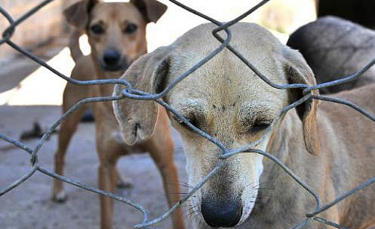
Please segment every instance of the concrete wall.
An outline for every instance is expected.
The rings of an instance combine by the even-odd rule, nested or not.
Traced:
[[[27,48],[31,48],[47,41],[54,36],[59,35],[66,27],[66,26],[61,13],[63,6],[68,1],[62,0],[55,0],[44,7],[38,12],[29,18],[17,27],[15,32],[11,39],[14,43]],[[42,1],[38,0],[0,0],[0,5],[12,16],[13,20],[16,20]],[[0,46],[0,58],[5,58],[17,53],[6,44]],[[3,32],[9,25],[8,21],[2,16],[0,16],[0,31],[1,35]]]
[[[286,35],[293,32],[296,28],[316,19],[315,0],[272,0],[253,14],[243,21],[255,22]],[[18,27],[12,39],[16,43],[25,47],[31,48],[46,41],[52,37],[58,35],[68,27],[61,13],[64,8],[79,0],[55,0],[28,19]],[[192,27],[207,21],[189,13],[166,0],[158,0],[169,6],[166,15],[162,17],[157,26],[151,25],[149,27],[152,37],[149,38],[150,50],[159,46],[168,44]],[[207,14],[221,21],[227,21],[232,19],[254,6],[260,0],[235,0],[231,1],[223,0],[206,0],[202,1],[192,0],[184,0],[183,3],[197,10]],[[15,20],[36,5],[42,0],[0,0],[0,5],[10,13]],[[1,59],[15,52],[6,45],[0,46],[0,59]],[[8,25],[7,21],[0,16],[0,34]],[[157,31],[167,31],[161,38],[157,37]],[[154,27],[156,31],[153,31]]]
[[[316,15],[315,0],[272,0],[251,15],[242,20],[245,22],[254,22],[276,31],[280,32],[283,37],[283,42],[286,42],[289,34],[299,27],[316,19]],[[201,18],[188,12],[172,3],[167,0],[158,0],[169,6],[166,14],[155,24],[151,22],[148,26],[148,36],[149,52],[160,46],[168,45],[189,29],[201,23],[207,23],[207,20]],[[182,2],[188,6],[219,21],[228,21],[233,19],[250,9],[261,0],[184,0]]]

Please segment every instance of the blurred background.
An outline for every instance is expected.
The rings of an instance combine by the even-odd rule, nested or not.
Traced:
[[[61,114],[62,93],[66,82],[49,71],[13,50],[6,43],[0,46],[0,132],[17,140],[20,139],[32,148],[38,142],[38,136],[24,137],[35,130],[36,125],[41,128],[41,132],[55,122]],[[99,201],[96,194],[90,193],[78,188],[67,185],[68,201],[63,204],[56,204],[50,200],[52,179],[38,173],[23,184],[0,198],[0,228],[13,229],[48,228],[60,229],[99,228]],[[375,27],[375,18],[373,14],[375,1],[356,0],[284,0],[273,0],[242,21],[259,23],[269,29],[284,43],[292,32],[302,25],[315,20],[317,16],[333,14],[358,22],[369,27]],[[55,69],[68,76],[74,65],[67,47],[68,39],[71,29],[63,17],[61,11],[77,0],[55,0],[18,26],[11,40],[44,60]],[[120,171],[132,177],[135,184],[133,189],[118,191],[123,195],[137,201],[150,211],[152,218],[161,214],[167,209],[159,174],[148,155],[134,155],[121,159],[119,165]],[[66,161],[66,175],[97,188],[96,174],[98,163],[95,151],[94,123],[82,123],[79,128],[70,146]],[[149,24],[147,34],[148,48],[151,53],[157,47],[170,44],[178,37],[191,28],[206,21],[165,0],[159,1],[169,6],[166,14],[155,24]],[[202,1],[192,0],[181,0],[182,3],[219,21],[230,21],[261,1],[249,0],[206,0]],[[29,156],[24,152],[4,141],[0,141],[0,190],[30,170]],[[142,220],[142,215],[132,208],[120,203],[115,203],[115,228],[130,228]],[[42,1],[38,0],[0,0],[0,4],[13,18],[17,19]],[[39,154],[40,162],[46,167],[52,170],[53,154],[56,148],[56,134],[43,146]],[[177,146],[176,157],[182,182],[187,182],[184,166],[185,162],[178,135],[173,131]],[[84,35],[81,39],[81,48],[87,55],[90,51]],[[9,26],[7,20],[0,15],[0,31],[2,32]],[[169,227],[171,221],[167,220],[159,225]]]

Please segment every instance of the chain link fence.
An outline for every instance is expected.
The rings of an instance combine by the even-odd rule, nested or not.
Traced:
[[[264,0],[243,14],[233,20],[226,23],[222,23],[190,8],[175,0],[169,1],[184,9],[217,25],[216,29],[212,31],[213,36],[222,43],[219,47],[190,69],[176,79],[161,92],[157,94],[152,94],[134,89],[132,85],[125,80],[116,79],[102,80],[81,81],[70,78],[62,74],[50,66],[41,59],[18,45],[12,42],[12,37],[17,26],[54,0],[47,0],[42,2],[21,17],[15,20],[0,5],[0,12],[4,18],[6,18],[10,25],[2,32],[2,38],[0,41],[0,45],[6,44],[49,70],[69,83],[84,86],[91,85],[120,84],[125,86],[121,96],[96,97],[84,99],[73,106],[54,123],[47,130],[34,148],[31,148],[22,142],[12,139],[4,134],[0,134],[0,139],[8,142],[16,146],[30,155],[30,170],[20,178],[0,189],[0,197],[2,197],[8,192],[17,187],[36,173],[41,173],[91,192],[106,196],[131,206],[138,210],[144,215],[144,221],[133,228],[152,228],[152,226],[170,216],[172,212],[184,203],[214,175],[218,172],[223,165],[226,159],[235,155],[242,153],[254,153],[262,155],[271,160],[279,166],[304,189],[314,197],[316,202],[316,209],[312,212],[307,212],[305,219],[293,228],[305,228],[312,220],[337,228],[346,228],[316,215],[335,205],[342,200],[375,182],[375,177],[367,180],[359,185],[359,186],[340,195],[330,202],[323,204],[320,197],[315,190],[310,187],[277,158],[269,153],[255,148],[265,137],[271,130],[273,125],[285,114],[290,110],[310,99],[321,100],[346,105],[356,110],[368,118],[375,122],[375,117],[362,108],[348,101],[323,95],[314,95],[311,91],[319,89],[345,83],[353,80],[357,78],[375,64],[375,59],[370,62],[360,70],[353,74],[334,81],[311,86],[304,84],[296,84],[278,85],[268,80],[267,77],[260,72],[230,44],[231,38],[231,32],[230,27],[261,7],[271,0]],[[90,103],[119,100],[127,98],[146,100],[153,100],[160,104],[170,111],[189,127],[193,131],[217,145],[222,151],[221,160],[215,168],[202,180],[183,198],[165,213],[154,219],[149,219],[148,212],[143,206],[127,198],[92,187],[86,185],[73,179],[53,173],[38,163],[38,153],[40,149],[49,137],[66,118],[84,104]],[[275,88],[282,90],[294,89],[298,88],[303,89],[304,97],[285,107],[280,112],[278,117],[267,130],[264,136],[257,141],[236,149],[227,149],[223,143],[192,125],[189,121],[161,99],[164,96],[176,85],[194,71],[210,60],[224,49],[228,49],[234,54],[243,62],[265,82]],[[221,37],[218,33],[223,30],[226,34],[226,38]]]

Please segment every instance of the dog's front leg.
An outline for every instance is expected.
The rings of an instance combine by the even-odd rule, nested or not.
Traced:
[[[174,145],[173,140],[169,132],[169,121],[164,109],[162,109],[160,115],[159,120],[157,123],[155,133],[145,144],[147,150],[150,154],[158,168],[162,176],[165,191],[168,203],[170,208],[176,203],[180,200],[180,195],[181,191],[179,182],[178,171],[176,165],[174,161]],[[182,207],[180,207],[172,214],[173,228],[176,229],[185,229],[182,213]]]
[[[77,128],[87,106],[83,106],[68,116],[67,118],[61,125],[58,137],[58,148],[54,155],[55,169],[55,173],[60,175],[64,175],[65,160],[65,156],[67,152],[69,144]],[[70,107],[80,100],[88,96],[89,90],[86,88],[80,90],[79,93],[73,93],[77,86],[68,84],[64,92],[63,101],[63,113],[67,112]],[[64,183],[58,179],[54,179],[53,184],[52,196],[54,201],[60,202],[64,202],[67,197],[64,188]]]
[[[163,183],[169,207],[171,207],[180,200],[180,195],[181,191],[179,185],[178,175],[177,168],[174,163],[173,159],[173,155],[174,151],[173,144],[171,141],[170,144],[162,146],[162,144],[158,145],[161,146],[150,151],[150,153],[161,174],[163,179]],[[185,229],[182,215],[182,207],[180,207],[173,213],[172,218],[173,224],[175,229]],[[171,145],[173,147],[167,147]]]
[[[99,188],[102,190],[107,191],[113,193],[115,189],[115,183],[116,172],[115,165],[110,163],[106,163],[106,164],[101,163],[99,167]],[[100,196],[101,216],[101,229],[112,229],[113,213],[113,200],[110,198],[104,196]]]

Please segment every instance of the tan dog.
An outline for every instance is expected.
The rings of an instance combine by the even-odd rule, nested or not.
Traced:
[[[281,120],[271,125],[278,116],[280,109],[302,97],[302,89],[284,90],[275,89],[264,82],[229,50],[225,49],[216,56],[179,83],[163,99],[185,117],[195,126],[219,140],[229,149],[237,148],[255,141],[265,134],[267,128],[272,128],[268,135],[256,148],[270,152],[282,161],[303,180],[313,187],[321,197],[323,203],[327,203],[375,174],[373,163],[375,158],[374,143],[375,132],[374,123],[356,112],[342,105],[322,103],[318,110],[318,100],[310,100],[287,113]],[[315,211],[315,199],[273,162],[260,155],[252,153],[244,153],[229,158],[221,170],[190,198],[189,202],[195,219],[195,228],[228,228],[258,229],[273,228],[284,229],[291,228],[304,220],[306,213]],[[170,46],[160,48],[138,59],[122,77],[132,83],[135,88],[153,93],[162,91],[169,83],[200,61],[221,44],[212,36],[211,31],[216,27],[211,24],[205,24],[190,30]],[[244,57],[271,81],[278,84],[286,84],[301,83],[311,85],[315,84],[314,76],[300,53],[283,45],[265,29],[253,24],[240,23],[230,27],[233,37],[230,44],[242,53]],[[189,177],[189,185],[194,186],[208,174],[222,160],[218,158],[222,152],[217,146],[191,130],[174,115],[170,113],[171,122],[181,135],[187,158],[187,170]],[[148,137],[157,124],[149,121],[157,115],[158,106],[154,103],[143,101],[130,102],[126,99],[114,102],[115,113],[127,143],[133,144]],[[347,227],[354,228],[370,228],[375,226],[375,187],[373,186],[345,200],[319,215]],[[375,102],[373,98],[374,86],[339,95],[353,101],[371,112],[375,111]],[[312,220],[307,228],[329,228]],[[116,85],[114,95],[121,95],[122,86]],[[137,124],[142,127],[137,132],[133,130]],[[139,108],[130,110],[129,105]]]
[[[64,13],[69,22],[81,30],[86,29],[92,51],[91,55],[77,59],[76,65],[72,72],[72,78],[81,80],[104,79],[118,79],[132,62],[147,52],[146,33],[146,25],[150,22],[156,22],[166,10],[166,6],[154,0],[132,0],[128,3],[106,3],[90,0],[85,0],[77,3],[66,9]],[[179,187],[177,170],[173,160],[174,146],[169,130],[169,122],[165,110],[160,109],[157,116],[155,133],[148,140],[133,146],[126,145],[123,140],[110,102],[93,103],[94,114],[96,122],[96,134],[97,150],[100,161],[99,174],[99,189],[114,192],[116,182],[120,177],[115,167],[120,156],[134,153],[149,152],[161,172],[168,201],[170,205],[179,200],[180,187]],[[59,136],[58,150],[55,155],[55,172],[63,175],[64,167],[64,156],[72,136],[83,114],[85,107],[81,107],[62,123]],[[111,96],[113,89],[113,85],[92,86],[90,87],[67,84],[63,98],[63,113],[78,101],[91,96]],[[113,203],[112,199],[101,196],[101,228],[112,228]],[[54,180],[53,198],[58,201],[64,201],[66,197],[61,180]],[[173,216],[174,228],[179,229],[184,228],[181,208]]]

